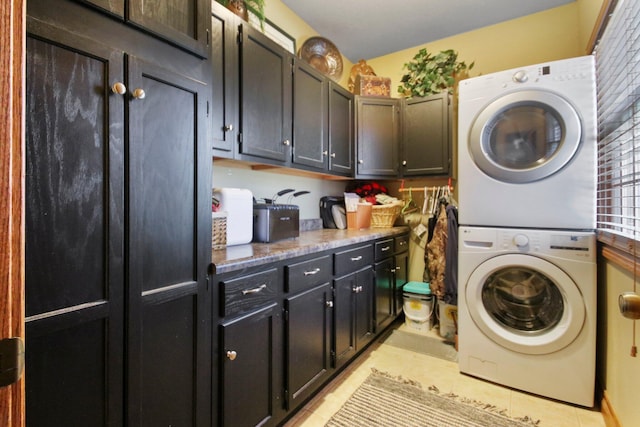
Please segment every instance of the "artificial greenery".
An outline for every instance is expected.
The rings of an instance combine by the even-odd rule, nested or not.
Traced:
[[[256,15],[259,20],[262,32],[264,30],[264,24],[266,19],[265,12],[265,0],[236,0],[242,2],[247,10],[251,12]],[[231,0],[216,0],[220,3],[226,7],[233,1]]]
[[[419,51],[410,62],[404,64],[403,68],[409,71],[401,77],[401,83],[398,87],[399,94],[409,97],[416,96],[427,96],[433,94],[439,93],[445,90],[452,91],[457,78],[473,68],[474,62],[468,65],[464,62],[457,61],[458,53],[453,50],[446,50],[434,55],[430,53],[423,47]]]

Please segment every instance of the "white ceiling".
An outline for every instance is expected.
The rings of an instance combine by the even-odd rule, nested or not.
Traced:
[[[282,0],[290,9],[305,21],[322,36],[332,41],[344,56],[354,63],[361,59],[366,60],[501,22],[570,3],[576,0],[366,0]]]

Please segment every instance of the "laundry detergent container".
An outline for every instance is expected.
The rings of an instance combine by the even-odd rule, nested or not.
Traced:
[[[431,327],[431,321],[433,310],[433,297],[428,283],[420,282],[409,282],[403,286],[403,311],[405,315],[405,322],[408,328],[420,332],[428,332]]]

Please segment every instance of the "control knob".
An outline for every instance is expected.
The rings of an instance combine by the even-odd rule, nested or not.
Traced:
[[[513,240],[514,244],[518,247],[523,247],[527,246],[529,242],[529,238],[526,235],[522,234],[518,234],[514,236]]]

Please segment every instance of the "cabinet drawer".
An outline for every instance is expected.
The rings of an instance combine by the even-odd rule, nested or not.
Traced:
[[[330,255],[321,257],[286,266],[286,292],[295,292],[315,286],[330,281],[332,276],[332,260]]]
[[[222,295],[221,302],[221,315],[226,316],[250,310],[266,303],[273,299],[277,293],[278,285],[278,270],[274,268],[266,271],[221,282],[220,287]]]
[[[393,255],[394,251],[394,238],[389,238],[391,239],[387,239],[375,243],[375,257],[376,261],[386,258]]]
[[[405,234],[405,235],[395,237],[395,251],[396,253],[400,253],[408,250],[409,248],[409,242],[410,238],[409,234]]]
[[[335,275],[340,276],[357,270],[364,266],[373,264],[373,245],[367,245],[352,249],[334,253],[335,260],[334,265],[335,271]]]

